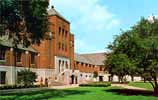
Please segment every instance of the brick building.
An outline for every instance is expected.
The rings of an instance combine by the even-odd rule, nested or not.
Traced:
[[[30,47],[26,48],[25,48],[21,45],[18,46],[18,54],[16,58],[16,60],[14,59],[12,41],[8,39],[8,35],[1,36],[0,39],[0,84],[15,84],[15,80],[17,80],[17,74],[21,69],[28,68],[37,73],[38,76],[37,81],[39,81],[43,80],[43,84],[45,79],[51,80],[51,82],[59,82],[65,84],[78,83],[82,83],[88,81],[100,80],[101,81],[107,80],[107,78],[104,74],[103,62],[104,58],[104,53],[88,54],[75,54],[74,51],[74,35],[71,33],[70,28],[70,22],[68,21],[61,15],[52,7],[48,12],[49,16],[48,18],[50,23],[49,28],[49,32],[44,34],[46,35],[46,36],[44,40],[42,40],[40,45],[31,45]],[[94,72],[98,73],[98,77],[94,79]],[[15,60],[17,62],[16,66],[15,68]]]

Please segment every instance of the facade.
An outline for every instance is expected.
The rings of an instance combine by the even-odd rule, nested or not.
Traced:
[[[105,53],[95,53],[91,54],[75,54],[75,59],[73,71],[75,76],[78,78],[79,83],[83,83],[95,81],[108,81],[108,74],[106,74],[103,61],[104,61],[105,57]]]
[[[15,56],[14,56],[15,54],[12,47],[13,47],[12,42],[13,41],[9,40],[7,35],[2,37],[0,37],[0,84],[15,84],[15,80],[17,80],[17,72],[21,70],[21,69],[28,68],[36,69],[38,67],[36,66],[37,60],[36,62],[37,58],[37,54],[38,55],[37,51],[36,51],[31,47],[25,48],[24,49],[22,45],[18,45],[17,56],[16,55],[16,59],[15,61]]]
[[[68,21],[61,15],[52,7],[48,12],[49,16],[48,18],[49,20],[49,32],[45,34],[45,38],[41,41],[40,45],[32,45],[29,47],[25,48],[21,45],[18,45],[17,54],[15,59],[13,46],[12,42],[13,41],[8,38],[8,34],[4,35],[5,36],[0,36],[0,84],[15,84],[17,80],[18,75],[18,71],[22,69],[28,68],[30,69],[38,75],[37,82],[38,83],[42,82],[44,84],[46,80],[51,81],[50,82],[53,86],[53,83],[57,82],[63,85],[72,84],[77,84],[90,82],[95,81],[107,81],[109,80],[109,76],[105,70],[104,68],[104,64],[103,62],[105,58],[105,53],[83,54],[75,54],[74,51],[74,35],[71,33],[70,28],[70,22]],[[114,79],[115,81],[115,76]],[[117,76],[116,79],[117,81]]]

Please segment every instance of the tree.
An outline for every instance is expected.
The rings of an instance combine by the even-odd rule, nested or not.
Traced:
[[[157,76],[158,70],[158,30],[158,21],[157,19],[153,17],[151,21],[147,19],[143,18],[135,25],[129,30],[128,30],[124,32],[119,36],[117,36],[113,43],[110,46],[109,44],[109,49],[111,50],[113,54],[119,54],[121,53],[127,55],[128,58],[132,64],[132,67],[131,65],[128,71],[130,75],[131,74],[133,73],[142,77],[146,79],[145,80],[149,81],[153,87],[155,96],[156,95],[158,95],[158,81],[157,83],[158,74]],[[113,63],[115,62],[110,62]],[[123,62],[122,60],[121,62]],[[121,67],[120,65],[119,67]]]
[[[107,57],[106,64],[107,68],[105,69],[108,69],[111,75],[112,73],[112,76],[115,75],[117,75],[119,79],[119,82],[124,82],[124,76],[128,75],[129,73],[129,69],[131,65],[132,67],[132,64],[128,58],[129,57],[125,54],[111,54]]]
[[[35,80],[37,77],[36,73],[31,71],[32,70],[26,69],[22,70],[21,69],[19,73],[18,71],[18,81],[19,83],[24,85],[25,86],[29,86],[33,85],[34,81],[35,82],[37,81]]]
[[[18,49],[18,45],[21,44],[25,47],[27,47],[32,44],[39,44],[40,42],[44,37],[46,32],[49,32],[48,27],[48,18],[47,9],[49,4],[49,0],[0,0],[0,36],[6,34],[4,33],[8,33],[11,41],[13,45],[12,44],[14,55],[14,60],[15,74],[16,72],[16,57]],[[15,80],[16,78],[16,73],[15,75]],[[16,82],[15,83],[16,85]]]
[[[93,72],[93,77],[96,78],[98,77],[98,72],[96,71]]]
[[[27,46],[31,44],[32,43],[40,43],[40,40],[43,39],[44,35],[44,33],[48,32],[48,17],[47,10],[49,2],[49,0],[0,0],[0,5],[1,9],[0,14],[1,18],[0,19],[0,28],[3,28],[3,32],[9,30],[9,33],[10,37],[14,39],[16,45],[17,44],[21,43],[25,46]]]

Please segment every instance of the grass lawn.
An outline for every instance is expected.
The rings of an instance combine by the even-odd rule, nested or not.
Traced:
[[[123,89],[116,87],[105,87],[107,88],[99,87],[81,87],[77,88],[70,89],[56,90],[46,90],[30,92],[20,93],[14,93],[0,96],[0,100],[158,100],[158,97],[151,96],[151,91],[145,92],[136,91],[132,91],[124,89]]]
[[[149,90],[153,90],[153,89],[152,85],[148,82],[144,83],[145,82],[131,82],[130,81],[129,86],[133,86],[143,88],[145,88]]]

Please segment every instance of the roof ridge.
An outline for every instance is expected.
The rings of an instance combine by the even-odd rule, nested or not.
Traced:
[[[52,8],[48,10],[48,15],[50,16],[54,15],[57,16],[67,22],[70,23],[66,18],[62,15],[53,7]]]

